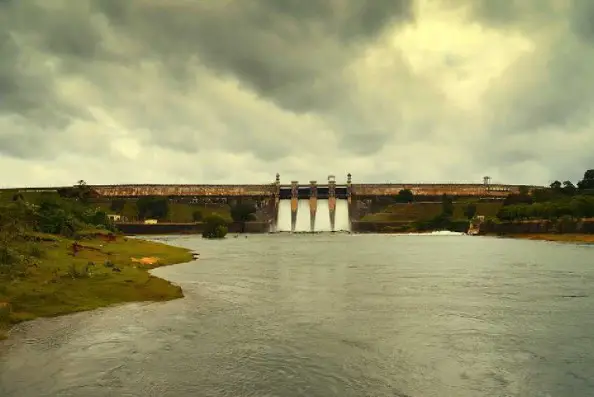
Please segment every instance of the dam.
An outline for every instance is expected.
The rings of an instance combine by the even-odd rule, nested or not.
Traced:
[[[271,231],[278,232],[330,232],[341,231],[346,232],[350,231],[350,216],[349,212],[350,192],[350,174],[346,185],[337,186],[334,175],[329,175],[327,184],[318,186],[317,181],[310,181],[309,185],[300,186],[298,181],[292,181],[290,186],[281,186],[278,174],[277,181],[279,188],[275,199],[274,212],[277,218],[272,222]]]
[[[501,201],[511,194],[517,194],[523,189],[531,190],[543,188],[538,186],[499,184],[491,183],[490,178],[485,177],[483,183],[352,183],[352,176],[348,174],[345,182],[337,182],[334,175],[329,175],[327,180],[320,183],[314,180],[304,183],[294,180],[289,183],[282,183],[277,172],[275,182],[259,184],[117,184],[110,185],[84,184],[89,194],[89,200],[105,207],[114,201],[129,202],[128,207],[142,197],[163,197],[176,206],[185,206],[186,210],[192,206],[205,207],[232,207],[242,202],[253,203],[257,209],[256,219],[251,230],[278,232],[333,232],[359,230],[362,220],[367,214],[391,204],[402,190],[410,190],[414,196],[415,203],[440,203],[445,194],[453,200]],[[1,195],[30,194],[51,192],[66,197],[76,196],[78,185],[55,187],[31,187],[0,189]],[[193,230],[198,226],[187,217],[182,221],[162,221],[150,230]],[[131,231],[144,221],[140,217],[128,216],[117,224]],[[246,225],[230,225],[230,230],[243,230]],[[142,228],[149,230],[145,224]]]

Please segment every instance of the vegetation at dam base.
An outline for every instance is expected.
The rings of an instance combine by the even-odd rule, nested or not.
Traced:
[[[223,238],[227,235],[228,231],[228,222],[222,217],[218,215],[211,215],[204,219],[204,229],[202,233],[202,238],[215,239],[219,239]]]
[[[549,188],[535,190],[530,194],[522,193],[508,196],[495,217],[487,218],[480,228],[480,233],[504,236],[526,236],[534,239],[538,235],[542,239],[557,241],[577,241],[588,242],[592,240],[588,235],[594,234],[594,170],[586,170],[583,178],[575,185],[570,181],[554,181]],[[558,235],[568,235],[562,238]]]
[[[192,255],[188,250],[154,242],[125,238],[113,232],[112,227],[102,211],[86,204],[83,197],[66,199],[49,195],[39,197],[37,202],[30,202],[16,196],[12,202],[0,204],[0,338],[11,325],[38,317],[52,316],[97,308],[119,303],[135,301],[168,300],[183,296],[180,288],[166,281],[150,275],[147,270],[155,267],[193,260]]]
[[[587,170],[582,179],[575,185],[570,181],[554,181],[550,187],[532,190],[522,189],[516,194],[511,194],[501,201],[462,200],[454,203],[452,198],[444,195],[440,203],[426,202],[415,202],[416,198],[409,192],[403,191],[393,198],[393,203],[388,205],[378,212],[365,215],[361,222],[353,222],[354,231],[381,232],[420,232],[430,230],[466,231],[471,222],[476,222],[475,216],[486,218],[481,227],[482,233],[499,234],[581,234],[594,233],[594,229],[590,227],[589,219],[594,217],[594,170]]]

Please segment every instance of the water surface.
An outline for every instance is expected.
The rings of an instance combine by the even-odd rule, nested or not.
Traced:
[[[187,298],[165,303],[124,305],[114,308],[21,324],[9,341],[0,344],[0,396],[176,396],[346,396],[474,397],[479,396],[594,396],[594,247],[543,242],[461,236],[409,236],[332,234],[300,235],[278,234],[231,238],[219,242],[192,237],[163,238],[171,243],[193,248],[202,254],[199,261],[154,270],[156,274],[182,285]]]

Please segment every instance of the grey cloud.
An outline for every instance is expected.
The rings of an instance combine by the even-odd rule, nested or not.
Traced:
[[[532,56],[523,58],[502,77],[502,81],[517,81],[516,85],[502,85],[491,90],[498,103],[494,109],[499,114],[501,121],[493,125],[493,128],[515,133],[528,133],[551,127],[565,128],[568,134],[577,128],[585,126],[590,119],[590,115],[594,105],[594,91],[589,87],[594,87],[594,48],[578,39],[569,31],[560,36],[544,39],[542,44]],[[573,8],[572,13],[581,12]]]
[[[215,4],[207,1],[185,2],[175,1],[168,3],[130,1],[126,9],[114,2],[104,3],[103,12],[118,22],[123,34],[131,35],[162,55],[165,61],[196,56],[218,73],[228,73],[237,77],[246,85],[288,109],[299,112],[315,111],[328,106],[346,93],[343,86],[349,84],[337,76],[361,43],[370,41],[392,22],[411,21],[413,17],[412,0],[381,0],[367,3],[351,0],[305,2],[292,0],[286,1],[261,0],[252,2],[228,1]]]
[[[163,158],[154,175],[182,175],[190,179],[198,166],[206,178],[222,180],[231,175],[261,175],[262,170],[232,169],[223,161],[209,170],[210,154],[219,151],[253,159],[260,167],[277,166],[281,172],[307,173],[319,166],[294,159],[317,158],[320,163],[339,168],[350,159],[362,169],[350,171],[363,175],[378,175],[389,180],[450,172],[445,179],[465,178],[488,169],[496,169],[509,178],[520,177],[514,164],[543,163],[543,173],[558,173],[586,167],[590,158],[569,142],[592,121],[594,91],[593,6],[589,0],[574,0],[563,9],[559,0],[494,1],[490,0],[444,0],[440,3],[466,10],[469,19],[504,35],[512,31],[532,41],[535,46],[492,83],[480,104],[488,116],[483,119],[451,104],[431,75],[425,79],[383,34],[418,23],[417,7],[421,0],[319,0],[219,0],[69,0],[0,1],[0,156],[24,159],[55,158],[71,153],[104,159],[108,164],[119,155],[109,147],[123,137],[138,141],[141,152],[160,151],[171,154],[171,167],[163,167]],[[469,164],[436,170],[442,160],[426,158],[424,152],[394,153],[392,160],[405,153],[408,163],[395,168],[394,175],[368,165],[383,163],[378,154],[388,146],[405,152],[407,147],[440,148],[447,133],[465,145],[461,152],[476,152]],[[460,80],[474,74],[465,69],[469,56],[448,51],[443,61]],[[377,77],[362,66],[372,47],[381,45],[384,65],[368,67]],[[571,149],[575,164],[554,154],[560,143]],[[544,132],[566,136],[566,142],[549,143]],[[515,141],[516,136],[534,136],[532,143],[528,140]],[[194,155],[196,164],[186,164]],[[150,169],[138,175],[150,175]]]
[[[118,93],[126,83],[119,80],[114,64],[131,70],[144,61],[155,62],[162,73],[158,77],[165,91],[182,93],[194,84],[196,69],[188,66],[197,62],[205,65],[216,75],[236,78],[244,86],[255,91],[263,98],[291,112],[329,114],[345,107],[342,102],[353,95],[350,80],[341,72],[365,46],[394,23],[411,22],[414,18],[412,0],[380,0],[368,3],[349,0],[307,2],[262,0],[254,2],[232,1],[220,2],[175,0],[168,2],[131,0],[126,2],[106,0],[98,1],[78,1],[67,8],[55,0],[10,3],[2,34],[8,38],[20,37],[21,45],[2,49],[2,59],[12,61],[34,50],[39,59],[34,70],[3,69],[0,80],[4,86],[12,85],[4,90],[4,108],[42,123],[65,129],[71,120],[88,117],[86,98],[81,98],[74,106],[55,94],[58,80],[65,77],[81,76],[104,92],[101,98],[112,106],[125,107],[136,116],[135,127],[148,130],[153,143],[185,151],[191,151],[198,147],[196,134],[207,136],[209,126],[197,124],[186,110],[179,110],[164,103],[162,108],[147,112],[128,98],[128,93]],[[107,34],[123,41],[132,41],[134,50],[125,51],[108,45]],[[259,155],[273,159],[273,149],[252,145]],[[368,151],[381,146],[381,141],[373,145],[367,143]],[[43,62],[53,62],[53,67],[43,66]],[[51,138],[58,141],[61,135],[57,134]],[[365,121],[358,120],[361,130]],[[360,153],[360,147],[355,145],[354,150]]]
[[[461,5],[467,5],[470,9],[470,17],[475,20],[493,27],[504,29],[541,29],[543,24],[549,21],[558,19],[558,14],[555,9],[565,0],[521,0],[517,1],[513,0],[503,1],[481,0],[447,0],[450,4]]]
[[[582,39],[592,45],[594,44],[594,2],[587,0],[573,0],[572,4],[573,4],[570,15],[570,25],[574,34],[575,34]]]

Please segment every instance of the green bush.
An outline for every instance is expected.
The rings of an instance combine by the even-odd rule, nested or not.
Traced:
[[[228,227],[226,226],[220,225],[216,227],[214,231],[214,237],[217,238],[223,238],[227,235],[228,231]]]
[[[565,217],[576,218],[587,218],[594,217],[594,197],[581,195],[580,196],[566,197],[547,202],[538,202],[531,204],[515,204],[502,207],[496,216],[501,220],[510,222],[533,219],[553,220]]]
[[[198,222],[202,221],[203,217],[203,216],[202,212],[197,210],[192,213],[192,218],[194,222]]]
[[[45,253],[38,244],[34,243],[29,246],[28,254],[32,257],[37,258],[43,258],[45,255]]]
[[[204,230],[202,234],[203,238],[213,239],[217,239],[224,238],[228,232],[227,221],[226,219],[220,216],[215,214],[211,214],[204,219]]]

